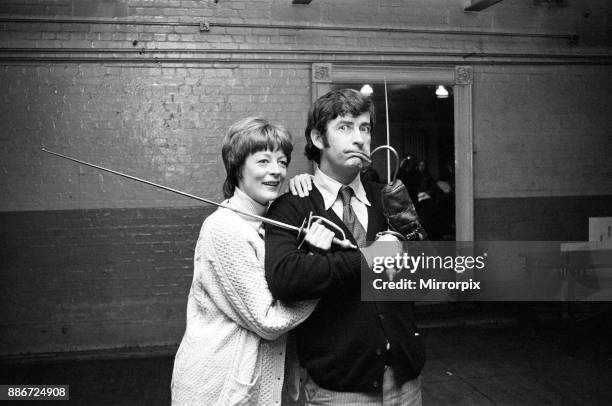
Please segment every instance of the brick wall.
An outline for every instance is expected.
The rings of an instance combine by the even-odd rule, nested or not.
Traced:
[[[273,121],[286,123],[296,138],[296,159],[291,173],[307,171],[306,162],[299,157],[304,145],[300,130],[309,101],[308,82],[308,67],[286,65],[276,66],[256,65],[209,68],[126,66],[101,64],[47,65],[38,66],[2,66],[2,118],[6,125],[1,136],[3,169],[2,188],[8,192],[0,201],[0,210],[52,210],[73,208],[193,206],[193,201],[94,170],[90,170],[41,152],[41,146],[196,194],[220,200],[224,170],[220,161],[220,141],[230,123],[248,115],[261,115]]]
[[[483,67],[476,70],[474,105],[475,238],[485,240],[561,240],[588,241],[588,218],[612,215],[612,165],[609,158],[612,154],[612,139],[610,135],[612,117],[608,112],[612,106],[612,76],[609,66],[584,67],[568,66],[543,67],[533,66],[507,67]]]
[[[35,352],[75,351],[128,346],[174,345],[184,330],[186,291],[191,283],[194,246],[202,221],[213,209],[191,208],[97,209],[0,213],[0,255],[3,259],[0,293],[0,335],[2,339],[2,355]]]
[[[2,269],[1,355],[178,343],[182,334],[192,252],[200,222],[210,212],[185,199],[41,154],[42,146],[197,194],[220,200],[223,171],[219,157],[220,139],[229,123],[248,115],[262,115],[288,126],[296,138],[291,174],[310,169],[302,154],[305,115],[310,103],[311,63],[320,62],[379,65],[474,65],[475,214],[477,235],[522,239],[564,217],[540,216],[522,207],[537,207],[552,196],[560,209],[568,202],[575,212],[602,213],[612,192],[609,136],[612,81],[610,75],[610,3],[604,0],[568,3],[567,7],[535,7],[532,2],[504,1],[480,13],[463,13],[464,0],[313,0],[309,6],[293,6],[289,0],[230,1],[142,0],[4,0],[0,4],[0,210]],[[557,230],[571,235],[581,227],[573,219]],[[581,195],[599,199],[595,205],[581,199]],[[534,228],[510,228],[517,221]],[[569,41],[574,33],[580,35],[577,45]],[[200,31],[199,23],[208,23],[210,30]]]
[[[609,113],[612,102],[612,72],[609,66],[587,67],[582,66],[544,67],[523,66],[519,67],[483,67],[476,70],[474,103],[475,117],[474,131],[475,198],[502,198],[548,196],[612,195],[612,166],[609,159],[612,154],[612,139],[609,132],[612,127],[612,117]]]

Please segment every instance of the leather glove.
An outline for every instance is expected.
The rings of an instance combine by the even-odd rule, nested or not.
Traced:
[[[387,219],[389,225],[392,229],[405,236],[408,241],[420,241],[427,240],[427,235],[420,222],[414,205],[404,185],[401,181],[396,179],[392,185],[385,185],[381,191],[382,205],[383,213]]]

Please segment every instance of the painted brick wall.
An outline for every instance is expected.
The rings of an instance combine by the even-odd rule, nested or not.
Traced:
[[[548,196],[612,195],[612,165],[609,160],[612,155],[612,139],[610,131],[612,127],[612,71],[609,66],[601,67],[568,66],[558,67],[521,66],[517,67],[483,67],[475,70],[474,107],[475,115],[474,134],[475,198],[502,198]]]
[[[289,0],[214,1],[210,0],[7,0],[0,2],[0,200],[2,298],[0,355],[179,343],[183,329],[185,300],[191,277],[191,256],[200,222],[211,210],[194,206],[191,201],[40,154],[41,145],[193,193],[219,199],[224,172],[219,160],[220,140],[229,123],[248,115],[263,115],[288,126],[296,139],[291,174],[310,169],[302,154],[302,133],[310,96],[311,62],[392,65],[474,64],[474,114],[476,235],[516,239],[531,236],[551,237],[538,232],[565,216],[545,216],[533,209],[553,196],[558,208],[570,207],[572,213],[602,213],[611,194],[609,137],[612,82],[609,69],[611,5],[607,0],[568,2],[567,8],[534,7],[531,1],[504,1],[480,13],[464,13],[465,0],[315,0],[308,6],[293,6]],[[551,229],[567,236],[584,231],[575,219]],[[334,26],[342,29],[296,29],[269,25]],[[210,23],[210,32],[199,32],[199,22]],[[578,44],[568,43],[568,34],[579,34]],[[535,35],[486,35],[489,31]],[[582,195],[598,199],[596,205],[582,199]],[[579,58],[591,58],[588,65]]]
[[[612,163],[609,158],[612,154],[612,117],[609,112],[612,107],[612,72],[608,66],[586,67],[567,66],[557,67],[522,66],[518,67],[483,67],[475,70],[474,105],[475,238],[485,240],[559,240],[588,241],[588,218],[612,215]]]
[[[296,159],[291,173],[307,171],[306,161],[300,157],[304,145],[301,127],[309,101],[309,70],[302,66],[225,66],[216,68],[158,67],[137,67],[106,65],[76,65],[2,66],[3,79],[0,84],[2,119],[6,126],[1,134],[3,175],[1,183],[6,193],[1,199],[0,210],[51,210],[77,208],[141,207],[161,207],[194,205],[193,201],[112,175],[103,174],[42,153],[39,148],[44,147],[192,193],[220,200],[224,171],[220,157],[220,141],[230,123],[247,116],[261,115],[273,121],[285,123],[295,136]]]
[[[75,351],[127,346],[174,345],[184,331],[186,292],[191,282],[194,246],[202,221],[213,209],[195,208],[90,209],[83,210],[0,212],[0,255],[3,259],[0,292],[0,334],[2,338],[1,355],[40,352]]]
[[[475,234],[477,240],[488,241],[588,241],[588,217],[601,217],[612,216],[612,195],[588,195],[584,196],[499,198],[475,199]]]

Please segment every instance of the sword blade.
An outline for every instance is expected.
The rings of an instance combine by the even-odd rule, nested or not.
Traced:
[[[385,101],[386,121],[386,142],[390,147],[390,141],[389,120],[389,110],[388,101],[387,86],[387,82],[384,78]],[[387,150],[387,183],[392,185],[391,174],[391,163],[390,159],[391,159],[389,150]]]
[[[290,230],[295,231],[299,234],[302,230],[301,228],[278,221],[230,207],[220,203],[198,196],[175,189],[124,173],[104,167],[94,164],[69,156],[42,148],[42,151],[71,161],[126,178],[146,184],[177,194],[215,206],[225,208],[246,216],[258,219],[260,221],[274,225],[278,227]]]

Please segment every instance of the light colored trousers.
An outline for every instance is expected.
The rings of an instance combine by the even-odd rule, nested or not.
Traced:
[[[385,370],[382,387],[382,391],[373,393],[345,392],[337,392],[325,389],[319,386],[308,376],[304,385],[304,389],[306,401],[306,406],[319,406],[342,405],[346,406],[350,405],[355,406],[421,406],[422,402],[421,397],[421,383],[420,376],[413,380],[406,382],[399,388],[395,382],[393,369],[387,365]]]

